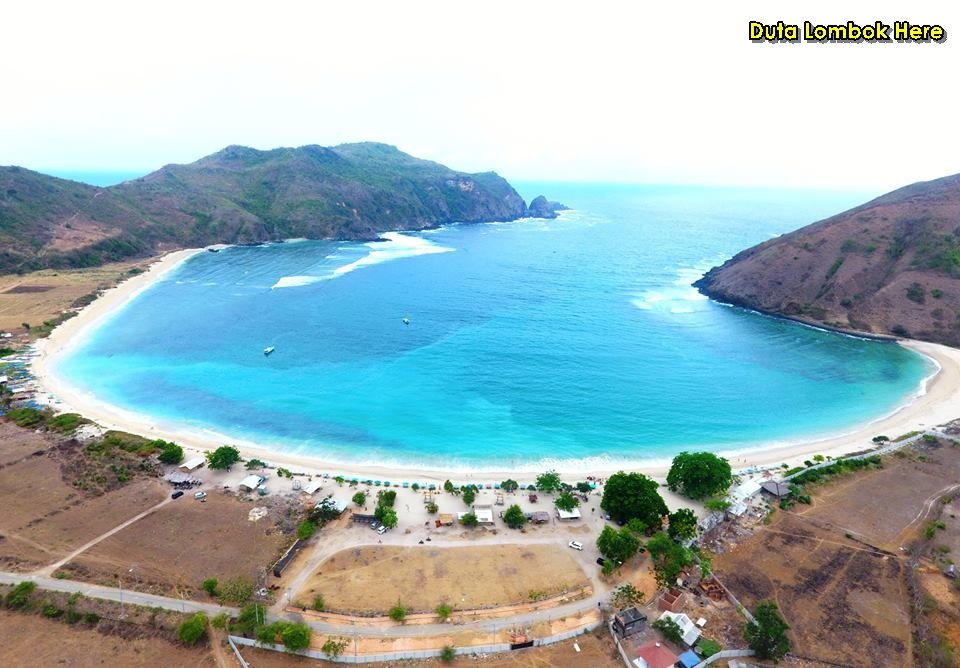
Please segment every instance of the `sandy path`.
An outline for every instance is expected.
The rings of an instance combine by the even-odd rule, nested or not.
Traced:
[[[273,451],[268,444],[246,442],[213,432],[192,430],[183,425],[162,423],[148,416],[134,414],[103,402],[89,392],[66,383],[54,373],[54,360],[79,344],[106,318],[200,250],[176,251],[165,256],[146,271],[112,289],[55,330],[48,339],[39,342],[33,372],[59,409],[78,412],[105,427],[178,442],[193,456],[227,443],[235,444],[247,458],[254,457],[303,472],[339,474],[349,477],[410,480],[415,479],[441,482],[450,476],[465,481],[494,482],[508,478],[533,479],[534,470],[477,470],[470,472],[395,466],[373,466],[327,461],[321,458]],[[837,456],[872,447],[871,438],[879,433],[894,437],[905,432],[930,428],[960,416],[960,350],[937,344],[905,340],[902,345],[933,359],[939,370],[927,380],[923,393],[892,414],[835,437],[739,451],[733,450],[724,453],[737,471],[757,467],[776,467],[783,463],[793,466],[814,454]],[[575,474],[579,480],[589,475],[605,477],[622,467],[663,479],[669,466],[668,462],[632,462],[607,470],[584,470],[578,461],[560,462],[557,468],[561,473]]]

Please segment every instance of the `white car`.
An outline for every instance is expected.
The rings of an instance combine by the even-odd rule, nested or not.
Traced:
[[[381,525],[381,526],[377,528],[377,533],[382,536],[388,529],[385,525]]]
[[[568,544],[569,547],[576,550],[583,551],[583,544],[577,541],[571,540]]]

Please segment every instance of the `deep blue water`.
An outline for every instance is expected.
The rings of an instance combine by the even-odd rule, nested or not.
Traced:
[[[613,459],[617,462],[668,458],[686,446],[725,450],[842,431],[887,413],[905,400],[931,370],[926,359],[896,346],[833,334],[713,303],[689,286],[703,271],[748,246],[862,202],[868,194],[680,187],[522,184],[526,198],[543,191],[575,208],[557,220],[454,226],[374,244],[306,241],[198,254],[121,310],[59,367],[64,378],[119,406],[165,420],[204,427],[279,450],[300,450],[333,460],[441,466],[540,466],[543,460]]]

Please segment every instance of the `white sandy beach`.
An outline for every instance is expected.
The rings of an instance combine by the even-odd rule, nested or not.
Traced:
[[[528,466],[523,471],[487,470],[470,472],[337,463],[302,455],[273,451],[262,444],[239,441],[226,436],[181,425],[160,423],[151,418],[133,414],[99,400],[89,392],[66,383],[53,372],[53,361],[76,346],[106,318],[201,249],[170,252],[141,274],[108,291],[74,317],[56,328],[48,338],[38,342],[33,373],[57,410],[76,412],[106,428],[177,442],[187,450],[201,453],[224,444],[236,445],[245,457],[253,457],[300,472],[393,480],[441,481],[454,476],[458,479],[495,482],[508,478],[531,480],[536,476]],[[892,414],[835,437],[766,448],[750,445],[741,452],[725,452],[735,470],[798,464],[815,454],[838,456],[871,448],[874,435],[883,434],[892,438],[910,431],[927,429],[960,417],[960,350],[928,342],[908,341],[901,344],[934,360],[940,369],[926,381],[925,391]],[[590,470],[578,461],[557,463],[557,471],[582,479],[588,475],[604,477],[624,467]],[[633,469],[663,480],[668,468],[664,462],[639,463]]]

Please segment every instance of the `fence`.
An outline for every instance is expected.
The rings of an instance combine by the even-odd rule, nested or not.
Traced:
[[[358,664],[401,660],[408,659],[428,659],[440,656],[442,650],[438,649],[400,651],[377,654],[350,655],[348,651],[334,659],[319,650],[309,649],[296,653],[303,656],[349,664]],[[507,652],[512,650],[510,643],[498,643],[486,645],[454,648],[456,655],[465,655]],[[533,647],[552,644],[578,636],[597,627],[601,622],[588,626],[535,640]],[[239,645],[281,652],[285,651],[284,646],[280,645],[259,643],[254,639],[232,636],[227,636],[230,642]]]
[[[694,668],[703,668],[712,664],[721,659],[727,659],[753,656],[755,654],[753,650],[725,650],[715,654],[696,665]]]

